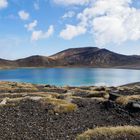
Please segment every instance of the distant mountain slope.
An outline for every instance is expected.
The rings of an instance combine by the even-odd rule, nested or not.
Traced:
[[[100,49],[96,47],[86,47],[82,48],[73,48],[62,51],[49,57],[44,56],[40,56],[38,55],[12,61],[1,59],[0,60],[0,66],[1,68],[12,67],[112,67],[131,68],[139,68],[140,70],[140,56],[136,56],[134,55],[130,56],[118,54],[110,51],[106,49]]]
[[[62,51],[51,56],[52,58],[57,59],[63,59],[69,57],[73,57],[75,55],[81,55],[85,54],[86,55],[88,53],[92,53],[98,51],[96,50],[101,50],[99,48],[95,47],[86,47],[82,48],[72,48]]]
[[[17,67],[16,63],[15,62],[10,60],[0,59],[0,68],[6,68]]]
[[[106,49],[101,49],[94,47],[88,47],[86,48],[75,48],[66,50],[51,56],[51,58],[55,59],[56,60],[60,63],[64,65],[78,65],[85,66],[102,67],[111,67],[118,66],[131,65],[138,64],[140,67],[140,57],[138,56],[128,56],[115,53],[110,51]]]
[[[54,66],[55,65],[55,61],[51,58],[43,56],[35,55],[37,56],[33,56],[22,59],[19,59],[15,61],[19,67],[39,67]]]

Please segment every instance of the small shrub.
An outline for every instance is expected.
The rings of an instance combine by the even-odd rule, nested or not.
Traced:
[[[53,107],[54,112],[59,113],[66,113],[75,111],[77,109],[77,105],[72,103],[67,102],[64,100],[57,99],[53,98],[43,98],[41,102],[45,105],[50,104],[51,104],[55,107]]]
[[[82,134],[76,137],[78,138],[75,140],[83,140],[98,139],[102,138],[103,139],[112,139],[123,138],[123,137],[127,139],[128,138],[130,137],[128,136],[139,137],[140,139],[140,127],[136,126],[120,126],[116,127],[102,127],[96,128],[92,130],[88,130]]]
[[[37,92],[38,90],[36,86],[32,84],[24,83],[9,82],[0,82],[0,92],[2,93],[3,92],[7,92],[11,93],[16,92],[24,92],[28,91],[33,92]]]
[[[140,100],[140,95],[133,95],[129,96],[123,96],[119,97],[116,99],[116,103],[117,103],[121,105],[126,105],[131,101],[135,101]]]
[[[107,98],[107,94],[109,98],[109,94],[105,91],[94,91],[92,92],[91,92],[86,96],[90,98],[95,97],[103,97]]]

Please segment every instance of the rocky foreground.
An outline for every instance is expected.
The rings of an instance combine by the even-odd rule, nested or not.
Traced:
[[[136,140],[140,140],[140,85],[139,83],[127,85],[119,87],[97,87],[93,86],[85,87],[59,87],[47,85],[37,85],[21,83],[9,82],[0,82],[0,139],[3,140],[65,140],[109,140],[107,139],[115,140],[119,139]]]

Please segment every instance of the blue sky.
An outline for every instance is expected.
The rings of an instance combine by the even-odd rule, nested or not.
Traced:
[[[96,46],[102,48],[106,48],[113,51],[120,53],[127,54],[135,54],[140,55],[140,0],[70,0],[21,0],[0,0],[0,58],[10,59],[14,59],[21,58],[32,55],[43,55],[48,56],[55,53],[65,49],[70,48],[90,46]]]

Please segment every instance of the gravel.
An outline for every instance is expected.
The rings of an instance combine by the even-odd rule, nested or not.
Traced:
[[[53,107],[49,104],[45,106],[38,102],[38,101],[28,99],[20,102],[20,103],[13,107],[9,106],[5,107],[1,107],[0,112],[0,139],[3,140],[74,140],[78,134],[82,133],[88,129],[90,129],[94,128],[98,126],[107,126],[130,125],[136,125],[140,126],[139,122],[135,120],[140,118],[140,113],[135,116],[135,115],[132,116],[126,112],[121,111],[116,107],[106,108],[106,106],[100,101],[92,99],[75,99],[74,98],[73,103],[77,104],[78,108],[75,112],[56,114],[49,113],[48,110],[52,108]]]

